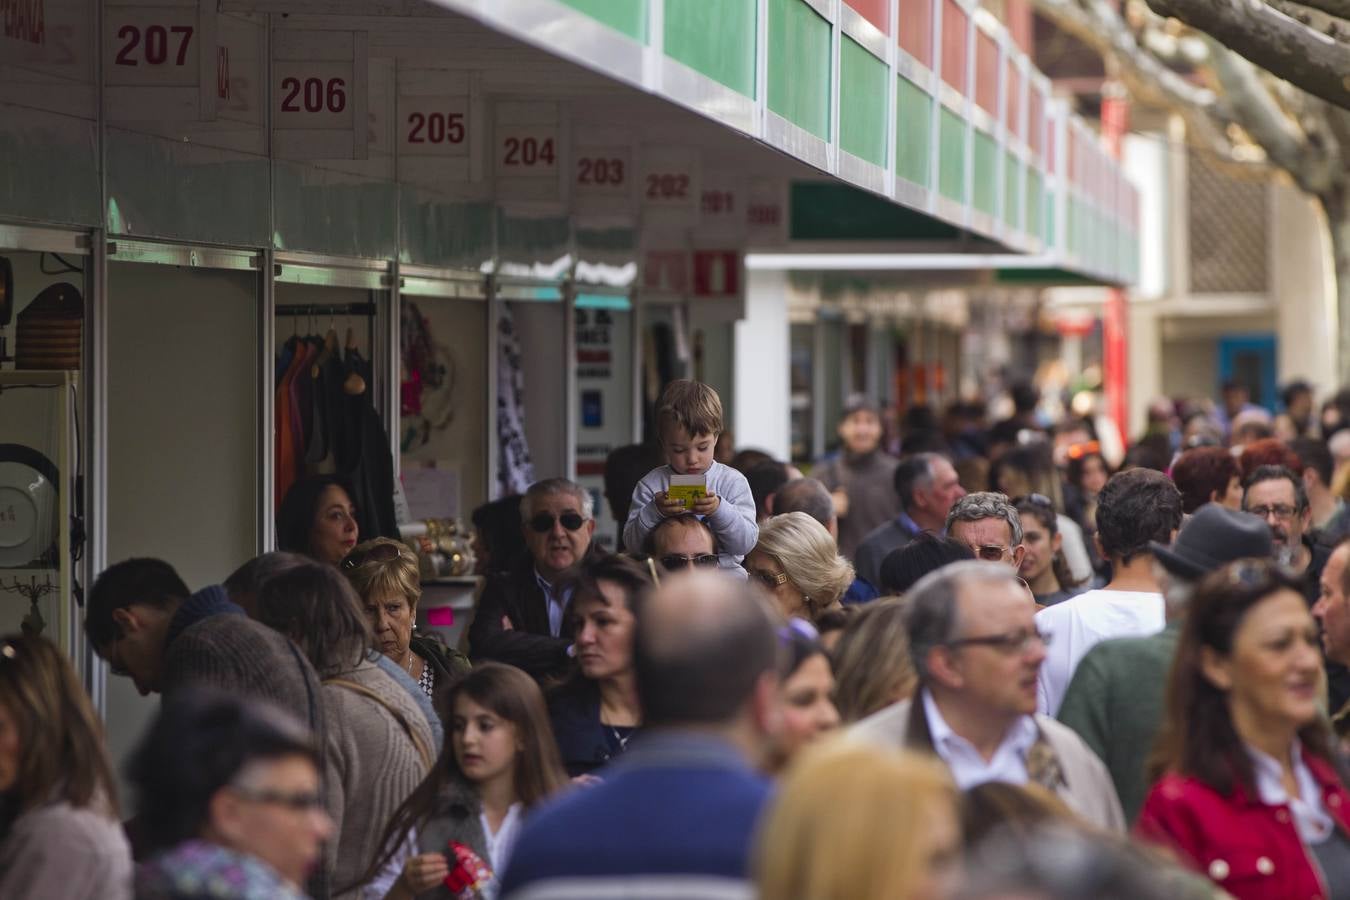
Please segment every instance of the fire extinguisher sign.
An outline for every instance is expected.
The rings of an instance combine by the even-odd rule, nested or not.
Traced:
[[[739,251],[729,250],[694,250],[693,255],[693,292],[696,297],[714,298],[740,296],[742,281],[742,256]]]

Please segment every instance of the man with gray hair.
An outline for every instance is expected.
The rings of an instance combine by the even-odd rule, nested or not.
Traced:
[[[530,555],[509,572],[490,578],[485,586],[468,633],[472,658],[476,661],[493,660],[513,665],[539,678],[559,672],[569,664],[573,630],[566,614],[571,597],[570,574],[589,553],[595,525],[592,494],[567,479],[555,478],[538,482],[528,489],[521,501],[522,530]]]
[[[893,485],[902,509],[898,516],[868,533],[860,545],[853,561],[858,576],[874,586],[880,586],[880,565],[889,553],[906,545],[917,535],[924,531],[939,533],[944,529],[948,513],[954,503],[966,494],[950,461],[938,453],[916,453],[901,460],[894,472]]]
[[[935,754],[947,765],[959,790],[992,781],[1039,785],[1053,792],[1085,821],[1105,830],[1124,831],[1124,816],[1104,765],[1072,730],[1049,718],[1035,714],[1037,673],[1046,655],[1045,641],[1035,625],[1035,604],[1008,566],[979,561],[953,563],[923,578],[910,590],[905,618],[910,656],[920,684],[916,694],[862,720],[851,730],[854,736],[882,745]]]
[[[805,477],[790,480],[777,490],[773,497],[772,514],[778,515],[796,511],[805,513],[825,527],[837,543],[839,536],[839,523],[835,511],[834,500],[829,490],[817,479]]]
[[[964,496],[954,504],[947,516],[946,530],[949,537],[969,547],[977,560],[1010,564],[1015,571],[1020,567],[1025,553],[1020,515],[1005,494],[994,492],[978,492]]]
[[[1103,641],[1090,649],[1077,666],[1058,712],[1058,719],[1078,733],[1107,766],[1129,822],[1134,821],[1151,785],[1145,774],[1145,765],[1163,718],[1165,688],[1185,614],[1196,585],[1207,574],[1239,558],[1270,558],[1274,547],[1270,529],[1259,517],[1211,503],[1201,506],[1184,525],[1172,546],[1152,544],[1155,570],[1165,601],[1167,625],[1159,634]]]

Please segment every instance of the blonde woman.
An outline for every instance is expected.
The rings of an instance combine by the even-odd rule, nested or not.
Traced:
[[[935,759],[863,745],[840,738],[806,751],[788,774],[760,832],[756,862],[756,877],[760,900],[853,900],[857,898],[886,898],[890,900],[927,900],[948,896],[957,879],[961,839],[957,809],[958,793],[945,767]]]
[[[836,543],[824,526],[804,512],[792,512],[769,518],[760,528],[757,544],[744,560],[744,566],[750,577],[761,582],[773,596],[784,616],[804,618],[813,622],[823,613],[840,605],[840,600],[854,580],[854,567],[838,553]]]
[[[380,537],[360,544],[341,562],[341,570],[360,597],[363,608],[371,623],[376,648],[404,670],[429,699],[447,687],[455,677],[469,670],[470,664],[463,654],[448,648],[437,639],[416,633],[417,607],[421,594],[417,556],[405,545],[392,539]]]
[[[835,703],[843,723],[855,722],[911,696],[917,687],[917,678],[911,663],[904,617],[905,603],[899,596],[879,599],[860,608],[845,627],[833,654],[835,681]]]

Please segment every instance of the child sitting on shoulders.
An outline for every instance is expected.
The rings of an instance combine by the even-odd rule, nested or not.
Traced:
[[[692,513],[705,520],[716,537],[720,568],[738,570],[743,557],[755,546],[758,536],[755,503],[748,483],[742,472],[714,461],[714,447],[723,428],[721,402],[716,390],[705,384],[681,378],[670,383],[662,394],[656,414],[661,447],[668,464],[651,470],[635,487],[629,516],[623,532],[625,546],[633,554],[646,553],[648,536],[664,518]],[[706,495],[689,503],[668,496],[673,475],[703,476],[706,480]]]

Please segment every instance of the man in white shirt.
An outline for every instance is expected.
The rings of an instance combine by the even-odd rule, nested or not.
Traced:
[[[1037,673],[1046,655],[1046,645],[1035,625],[1035,604],[1009,566],[973,561],[954,563],[926,576],[909,591],[905,620],[909,650],[920,685],[915,697],[888,707],[854,725],[852,735],[879,744],[935,754],[945,762],[962,791],[991,780],[1022,784],[1034,782],[1053,792],[1087,822],[1107,830],[1124,831],[1121,806],[1104,765],[1071,730],[1052,719],[1035,715]]]
[[[1096,519],[1098,549],[1112,565],[1112,579],[1103,589],[1090,591],[1044,609],[1036,615],[1037,627],[1054,640],[1039,674],[1037,710],[1046,715],[1056,716],[1077,664],[1093,645],[1111,638],[1146,636],[1160,632],[1165,626],[1164,601],[1154,571],[1150,542],[1170,545],[1182,520],[1182,498],[1176,487],[1163,473],[1138,467],[1112,477],[1099,495]]]

